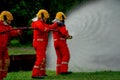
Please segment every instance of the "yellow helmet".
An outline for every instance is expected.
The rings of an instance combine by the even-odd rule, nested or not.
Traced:
[[[5,21],[5,16],[6,18],[6,19],[11,21],[12,19],[13,21],[13,17],[12,13],[11,13],[8,11],[2,11],[0,15],[0,20]]]
[[[49,14],[47,10],[42,9],[40,10],[39,10],[37,14],[36,14],[38,18],[47,18],[45,19],[49,18]]]
[[[66,17],[64,13],[62,12],[57,12],[56,17],[55,18],[61,21],[65,19],[66,19]]]

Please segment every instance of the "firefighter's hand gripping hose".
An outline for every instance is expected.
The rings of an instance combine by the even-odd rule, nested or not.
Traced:
[[[70,35],[66,36],[66,39],[70,39],[74,38]]]

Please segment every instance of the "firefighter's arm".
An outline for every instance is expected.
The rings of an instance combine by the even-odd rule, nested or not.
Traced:
[[[49,23],[48,28],[52,30],[53,29],[54,29],[58,26],[56,22],[52,23],[54,24],[50,24]]]
[[[46,32],[50,31],[50,29],[49,29],[47,24],[41,23],[37,23],[36,25],[37,27],[36,28],[41,31]]]
[[[10,31],[10,35],[13,36],[17,36],[22,34],[22,30],[15,28],[11,28],[13,27],[9,28],[13,31]]]
[[[66,38],[67,39],[71,39],[74,38],[70,35],[67,35]]]
[[[64,26],[60,28],[60,32],[63,37],[67,39],[72,39],[72,37],[73,36],[69,35],[68,29],[67,31],[66,26]]]
[[[49,29],[52,31],[59,31],[58,28],[64,26],[65,26],[65,24],[57,19],[55,19],[51,22],[54,24],[49,25]]]

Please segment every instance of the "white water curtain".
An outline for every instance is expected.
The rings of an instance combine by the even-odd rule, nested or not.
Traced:
[[[71,57],[69,66],[69,70],[72,71],[80,72],[85,71],[95,71],[114,70],[112,71],[120,70],[120,28],[120,0],[97,0],[92,2],[84,4],[85,5],[78,6],[72,10],[67,13],[67,18],[66,22],[67,28],[72,36],[73,34],[73,38],[72,40],[68,40],[68,46],[70,50]],[[53,70],[55,70],[56,60],[56,56],[53,44],[52,36],[49,42],[47,53],[47,63],[48,69]]]

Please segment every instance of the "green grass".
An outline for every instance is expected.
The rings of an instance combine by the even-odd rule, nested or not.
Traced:
[[[67,75],[57,75],[56,76],[55,71],[47,71],[48,76],[43,79],[46,80],[120,80],[120,72],[107,71],[99,72],[74,72],[73,74]],[[7,80],[40,80],[38,79],[32,79],[31,76],[31,71],[21,71],[17,72],[9,72],[6,78],[4,79]]]
[[[8,47],[9,55],[18,55],[22,54],[20,55],[31,54],[35,54],[35,51],[33,47],[29,46],[30,47],[23,46],[21,47]]]
[[[31,54],[35,54],[35,51],[33,47],[32,48],[32,43],[30,44],[23,45],[19,43],[19,41],[15,39],[11,40],[8,47],[9,55],[20,55]]]

